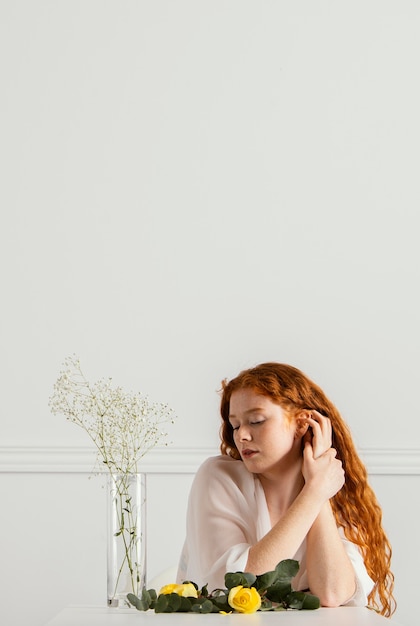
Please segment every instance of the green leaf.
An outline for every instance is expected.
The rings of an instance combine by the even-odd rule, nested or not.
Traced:
[[[142,591],[141,597],[136,596],[136,595],[131,593],[127,594],[127,601],[138,609],[142,611],[146,611],[153,608],[157,598],[156,591],[153,589],[147,590],[144,587]]]
[[[219,595],[211,597],[211,600],[215,608],[215,610],[220,611],[224,611],[228,612],[232,610],[228,602],[228,597],[229,596],[224,593]]]
[[[155,611],[156,613],[160,613],[171,612],[168,608],[169,603],[168,599],[168,595],[162,594],[157,598],[157,600],[155,604]]]
[[[255,586],[257,590],[263,590],[268,588],[272,586],[276,581],[278,577],[277,570],[270,571],[256,577]]]
[[[150,597],[151,598],[151,602],[155,602],[157,599],[157,594],[155,590],[156,589],[150,589],[146,591],[144,588],[143,592],[148,594]]]
[[[142,594],[141,599],[144,604],[147,604],[148,608],[152,608],[153,603],[156,599],[156,594],[155,590],[146,590],[145,587],[142,591]]]
[[[127,595],[127,599],[130,604],[134,606],[137,610],[142,611],[147,611],[150,607],[149,603],[144,601],[136,596],[135,594],[130,593],[128,594]]]
[[[261,602],[261,606],[259,610],[264,611],[272,611],[273,609],[273,603],[265,597],[262,597]]]
[[[135,606],[136,607],[138,599],[136,595],[132,593],[128,593],[127,595],[127,599],[131,605]]]
[[[193,604],[191,610],[195,613],[209,613],[213,612],[214,608],[213,602],[212,601],[208,599],[204,599],[202,602]]]
[[[298,573],[299,569],[299,565],[298,561],[291,559],[286,559],[277,564],[276,569],[277,575],[279,579],[286,579],[291,580]]]
[[[319,597],[316,596],[312,594],[306,593],[305,594],[305,598],[303,604],[302,609],[307,610],[314,610],[320,608],[321,603]]]
[[[266,595],[268,599],[274,602],[282,603],[290,592],[292,591],[292,588],[290,582],[286,581],[287,582],[279,581],[273,585],[268,588],[266,592]]]
[[[154,607],[156,613],[170,613],[182,611],[187,612],[191,610],[191,604],[189,599],[182,597],[175,593],[169,594],[160,594],[158,597]]]
[[[302,609],[305,595],[304,592],[293,591],[288,594],[288,595],[286,599],[288,604],[290,608],[299,610]]]
[[[199,595],[203,597],[208,597],[209,594],[208,589],[208,584],[207,584],[202,587],[203,588],[199,591]],[[198,591],[198,588],[197,589]]]
[[[180,598],[180,605],[178,609],[178,612],[190,612],[192,608],[192,605],[191,598],[187,597],[179,596]]]
[[[292,591],[287,597],[287,602],[291,609],[306,610],[312,610],[320,608],[320,601],[318,597],[301,591]]]
[[[251,587],[257,577],[253,574],[241,572],[237,572],[233,573],[229,573],[225,574],[225,584],[228,590],[234,587],[240,586],[247,587]]]
[[[168,607],[170,610],[170,612],[177,612],[181,607],[182,601],[182,597],[175,593],[170,593],[172,594],[167,594],[168,602]]]
[[[249,587],[253,586],[255,582],[257,577],[253,574],[248,572],[246,572],[242,573],[243,576],[247,582],[247,584],[245,585],[243,584],[244,587]]]
[[[240,574],[236,573],[226,573],[224,578],[225,582],[226,589],[230,589],[237,586],[241,584],[241,582],[242,578]]]

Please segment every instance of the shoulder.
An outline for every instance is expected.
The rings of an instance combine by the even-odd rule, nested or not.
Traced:
[[[240,472],[244,471],[248,473],[244,466],[242,461],[234,459],[227,455],[219,455],[207,458],[200,466],[197,473],[209,473],[214,472],[223,473]]]
[[[250,509],[254,510],[255,502],[255,476],[247,470],[242,461],[234,459],[226,455],[222,455],[214,457],[210,457],[199,467],[192,484],[189,496],[189,510],[199,510],[212,517],[218,514],[225,515],[227,511],[241,511],[241,517],[249,515]]]
[[[199,482],[206,481],[206,483],[213,480],[219,483],[227,484],[232,483],[241,489],[247,485],[254,482],[254,476],[246,468],[241,460],[237,460],[227,455],[217,455],[219,456],[210,457],[203,462],[196,473],[195,481]]]

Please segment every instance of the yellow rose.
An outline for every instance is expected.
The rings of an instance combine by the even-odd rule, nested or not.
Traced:
[[[181,596],[188,597],[193,597],[197,598],[198,594],[197,590],[192,583],[185,583],[180,585],[176,584],[168,584],[161,588],[158,595],[164,595],[168,594],[175,593]]]
[[[198,593],[196,588],[195,587],[192,583],[185,583],[181,585],[179,585],[179,590],[177,591],[178,595],[180,595],[186,597],[192,597],[196,598],[198,597]]]
[[[164,595],[173,593],[177,593],[177,588],[178,590],[179,585],[175,584],[167,584],[161,588],[158,595],[164,594]]]
[[[261,605],[261,598],[258,592],[254,587],[248,588],[242,586],[238,586],[231,589],[228,596],[228,604],[236,611],[242,613],[252,613],[257,611]]]

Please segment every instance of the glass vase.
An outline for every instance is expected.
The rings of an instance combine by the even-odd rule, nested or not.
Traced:
[[[107,562],[107,602],[109,607],[119,607],[127,605],[127,593],[133,593],[139,597],[146,582],[146,475],[141,473],[134,474],[111,474],[108,479],[108,539]]]

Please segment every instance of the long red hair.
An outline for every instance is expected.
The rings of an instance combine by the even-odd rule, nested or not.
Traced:
[[[233,431],[229,421],[229,406],[232,393],[238,389],[249,388],[269,397],[283,408],[291,419],[303,409],[314,409],[331,419],[333,433],[332,445],[337,451],[337,457],[341,460],[345,473],[345,483],[341,490],[331,499],[332,508],[338,525],[342,527],[347,538],[359,546],[369,575],[374,582],[374,587],[368,597],[369,606],[388,618],[395,612],[396,604],[393,594],[394,577],[390,569],[392,550],[382,526],[382,510],[372,489],[368,483],[367,470],[358,455],[349,429],[337,409],[318,386],[299,370],[292,366],[273,362],[259,365],[253,368],[242,371],[238,376],[230,381],[223,381],[221,396],[221,452],[236,459],[241,458],[234,442]]]

